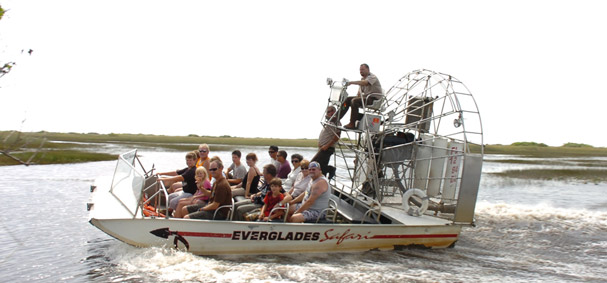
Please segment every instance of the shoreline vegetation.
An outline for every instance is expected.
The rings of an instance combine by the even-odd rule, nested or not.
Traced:
[[[248,138],[225,136],[216,137],[195,135],[181,136],[148,135],[142,134],[118,134],[32,132],[24,133],[5,131],[0,131],[0,151],[10,150],[12,154],[22,160],[27,160],[35,151],[39,151],[33,159],[33,164],[56,164],[116,160],[117,154],[100,153],[95,151],[101,146],[109,144],[138,145],[145,147],[153,146],[159,148],[188,151],[202,143],[231,146],[245,145],[250,146],[265,146],[274,145],[288,147],[316,147],[317,139],[285,139],[263,138]],[[607,181],[607,161],[591,159],[594,157],[607,157],[607,148],[590,146],[584,144],[568,143],[558,147],[552,147],[544,144],[532,142],[520,142],[509,145],[485,145],[485,161],[492,162],[518,164],[555,165],[560,169],[510,170],[498,173],[490,173],[499,176],[517,178],[551,180],[575,180],[594,183]],[[16,165],[20,163],[0,153],[0,166],[7,165]],[[522,158],[510,159],[495,158],[490,155],[510,155]],[[480,151],[480,146],[474,146],[471,151]],[[575,162],[571,163],[570,158],[576,158]],[[566,169],[569,164],[572,169]]]

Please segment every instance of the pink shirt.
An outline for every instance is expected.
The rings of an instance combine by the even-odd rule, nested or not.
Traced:
[[[196,199],[204,201],[208,201],[209,197],[210,196],[206,196],[202,195],[202,192],[200,188],[199,188],[194,195],[194,199]],[[204,181],[203,186],[204,189],[209,190],[211,189],[211,184],[209,180],[208,179]]]

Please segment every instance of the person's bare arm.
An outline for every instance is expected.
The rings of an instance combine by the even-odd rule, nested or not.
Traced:
[[[163,181],[170,182],[168,183],[173,183],[181,181],[185,181],[184,180],[183,176],[179,175],[171,177],[167,177],[159,178],[158,180]]]
[[[316,199],[326,191],[327,191],[328,187],[326,184],[320,185],[319,183],[319,186],[312,190],[310,197],[306,202],[302,204],[300,208],[296,211],[295,210],[295,214],[300,213],[308,209],[316,200]]]
[[[252,172],[255,170],[249,170],[247,178],[247,182],[245,185],[245,198],[248,198],[250,194],[250,190],[254,177],[255,179],[256,173],[257,172]]]

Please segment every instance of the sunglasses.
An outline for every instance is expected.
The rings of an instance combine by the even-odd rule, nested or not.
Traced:
[[[199,150],[199,152],[205,153],[208,151],[206,150]]]
[[[302,165],[301,169],[303,170],[307,170],[310,168],[306,167],[303,167]]]
[[[295,160],[290,161],[293,163],[298,163],[301,161],[295,159]]]
[[[213,172],[218,170],[218,168],[210,168],[209,171]]]

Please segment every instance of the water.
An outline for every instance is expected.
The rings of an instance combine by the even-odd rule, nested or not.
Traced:
[[[476,211],[477,227],[465,228],[455,248],[438,250],[407,249],[402,251],[295,255],[233,256],[201,257],[182,252],[153,248],[134,248],[111,238],[88,223],[86,205],[89,195],[89,187],[95,176],[112,174],[116,161],[64,165],[0,167],[0,190],[4,197],[3,213],[0,217],[0,274],[5,282],[39,281],[50,282],[118,281],[139,282],[176,281],[226,282],[242,281],[263,282],[364,282],[509,281],[516,282],[539,281],[604,281],[607,276],[607,184],[586,184],[578,182],[529,181],[494,177],[483,173]],[[141,152],[144,165],[149,166],[153,161],[161,171],[184,167],[183,152],[163,152],[145,148]],[[241,147],[242,153],[257,152],[260,168],[269,161],[266,147]],[[217,155],[230,165],[230,149],[226,147],[211,147],[211,155]],[[486,161],[483,172],[495,172],[515,166]],[[289,154],[298,152],[310,159],[316,151],[312,149],[285,148]],[[108,151],[127,151],[125,147],[108,147]],[[539,165],[517,165],[517,169],[535,168]]]

